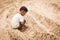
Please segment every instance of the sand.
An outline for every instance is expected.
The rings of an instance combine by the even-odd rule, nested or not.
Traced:
[[[9,0],[3,1],[5,0],[0,0],[0,40],[60,40],[60,0]],[[13,29],[12,30],[11,24],[11,20],[13,16],[17,13],[18,13],[19,9],[21,6],[26,6],[28,9],[29,10],[25,16],[24,16],[27,22],[26,24],[29,25],[28,30],[27,28],[24,32],[20,32],[20,31],[16,29],[17,30]]]

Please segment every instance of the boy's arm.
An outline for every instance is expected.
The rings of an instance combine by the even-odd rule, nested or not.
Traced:
[[[24,22],[20,22],[21,27],[22,26],[27,26],[25,25],[26,21],[25,19]]]

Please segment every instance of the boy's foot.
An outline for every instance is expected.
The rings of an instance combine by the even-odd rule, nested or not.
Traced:
[[[23,32],[26,30],[22,29],[19,31]]]
[[[21,27],[23,28],[19,31],[23,32],[29,27]]]

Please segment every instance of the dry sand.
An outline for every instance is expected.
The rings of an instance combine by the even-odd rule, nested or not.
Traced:
[[[60,40],[60,0],[0,0],[0,40]],[[20,10],[18,9],[22,6],[26,6],[29,10],[29,11],[25,16],[26,21],[27,19],[27,23],[25,23],[29,25],[29,28],[23,32],[21,32],[17,30],[12,29],[11,26],[10,21],[11,23],[11,19],[14,15],[15,14]]]

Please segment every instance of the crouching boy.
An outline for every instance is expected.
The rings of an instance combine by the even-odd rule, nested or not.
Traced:
[[[22,6],[19,11],[19,13],[15,14],[12,18],[11,24],[13,29],[17,29],[23,32],[26,27],[27,29],[27,25],[25,25],[26,21],[24,18],[24,16],[28,11],[28,9],[24,6]]]

